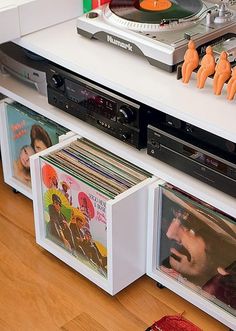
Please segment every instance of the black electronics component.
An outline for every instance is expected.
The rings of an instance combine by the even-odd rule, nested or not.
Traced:
[[[151,108],[120,94],[87,79],[79,75],[68,70],[52,64],[47,71],[48,101],[51,104],[72,115],[133,146],[139,149],[146,147],[147,139],[147,125],[153,115],[157,114],[156,110]]]
[[[187,126],[185,122],[185,132],[182,122],[175,119],[175,122],[171,121],[171,124],[166,125],[166,122],[155,127],[151,125],[148,126],[148,132],[147,153],[152,156],[162,161],[167,163],[176,168],[230,195],[236,197],[236,163],[235,144],[224,139],[207,132],[199,128]],[[210,141],[205,142],[206,137],[209,137]],[[220,142],[219,146],[216,146],[218,141]],[[195,136],[198,131],[199,137]],[[212,138],[215,137],[215,142]]]

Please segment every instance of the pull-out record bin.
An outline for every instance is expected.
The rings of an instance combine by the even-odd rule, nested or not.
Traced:
[[[48,155],[53,153],[67,146],[82,137],[75,136],[31,157],[32,185],[36,234],[36,240],[38,244],[84,276],[112,295],[118,292],[141,276],[146,273],[146,246],[147,224],[148,192],[148,186],[157,179],[149,177],[114,197],[109,198],[99,191],[83,182],[69,172],[48,162]],[[58,237],[48,225],[51,218],[53,200],[60,205],[62,213],[66,216],[66,228],[70,227],[70,234],[66,233],[67,241],[71,240],[71,233],[75,243],[80,236],[79,234],[75,235],[73,228],[73,217],[81,218],[81,210],[85,218],[89,218],[89,228],[90,242],[93,246],[89,252],[87,246],[79,245],[79,249],[70,249],[75,244],[68,245],[58,239]],[[62,184],[63,180],[70,184],[66,200],[62,193]],[[86,231],[83,229],[83,236]]]
[[[3,173],[5,182],[18,192],[20,192],[32,200],[31,179],[29,157],[39,151],[70,137],[73,133],[61,126],[28,108],[10,99],[5,99],[0,104],[0,129],[2,157]]]
[[[147,246],[147,274],[157,281],[159,285],[166,287],[173,291],[235,331],[236,323],[236,220],[228,215],[221,212],[214,206],[207,205],[198,199],[162,181],[158,181],[150,186]]]

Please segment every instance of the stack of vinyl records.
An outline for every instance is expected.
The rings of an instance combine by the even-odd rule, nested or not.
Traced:
[[[46,237],[52,242],[61,247],[94,271],[106,278],[107,274],[107,221],[107,201],[114,199],[118,195],[151,176],[150,174],[91,142],[83,138],[75,141],[65,147],[40,158],[41,180],[44,222]]]
[[[91,142],[83,138],[84,139],[79,139],[68,146],[51,154],[47,155],[44,159],[64,171],[74,176],[83,182],[97,189],[111,198],[112,198],[151,176],[149,173],[143,170],[121,158]]]

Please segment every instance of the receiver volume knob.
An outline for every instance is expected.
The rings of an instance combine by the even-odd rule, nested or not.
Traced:
[[[63,79],[60,75],[56,74],[54,74],[51,78],[52,85],[57,88],[61,87],[64,83]]]
[[[132,122],[134,118],[134,113],[132,109],[128,106],[127,105],[123,105],[119,108],[117,116],[117,121],[122,124],[124,123],[127,124]]]

